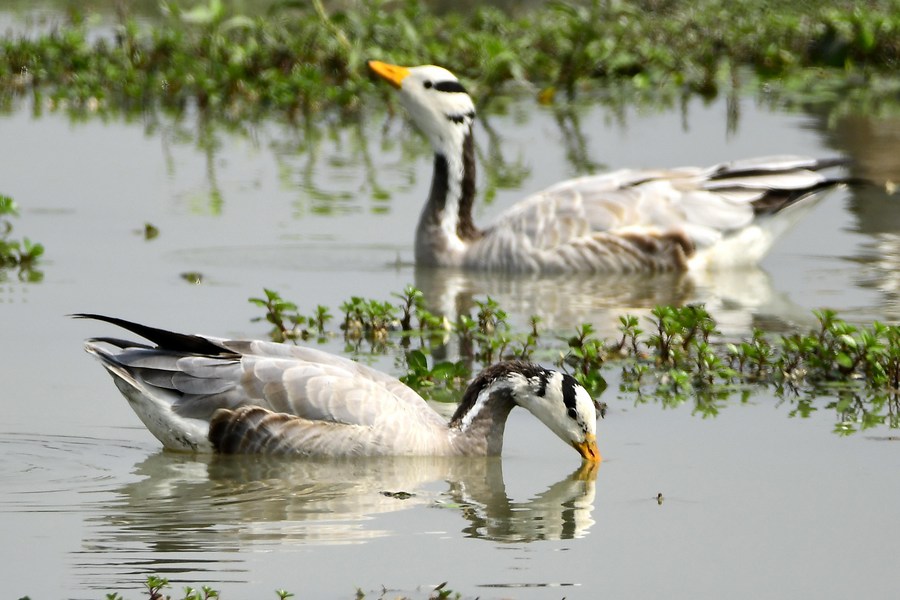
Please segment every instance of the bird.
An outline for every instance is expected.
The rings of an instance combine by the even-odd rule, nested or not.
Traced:
[[[598,404],[573,376],[529,362],[515,360],[500,362],[483,369],[468,386],[449,421],[437,413],[419,394],[396,378],[347,358],[304,346],[257,340],[237,340],[178,333],[108,316],[81,312],[72,317],[103,321],[149,340],[153,345],[111,337],[97,337],[86,340],[84,349],[101,362],[142,422],[166,449],[201,453],[286,455],[310,457],[400,456],[500,456],[507,414],[517,405],[527,409],[590,464],[602,462],[596,439]]]
[[[445,68],[433,65],[406,67],[370,59],[368,69],[398,90],[400,102],[433,147],[434,163],[430,193],[420,217],[415,238],[415,258],[417,265],[512,273],[629,273],[716,270],[756,265],[770,249],[776,238],[798,221],[828,191],[852,180],[846,177],[826,175],[823,171],[848,164],[845,157],[819,159],[786,154],[725,162],[709,167],[684,167],[660,169],[624,169],[565,180],[521,200],[497,216],[491,226],[480,230],[471,218],[476,192],[476,169],[473,134],[476,112],[474,102],[456,76]]]

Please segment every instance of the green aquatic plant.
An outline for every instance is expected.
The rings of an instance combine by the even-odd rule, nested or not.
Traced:
[[[681,360],[672,366],[670,344],[660,344],[660,337],[687,339],[671,333],[671,329],[684,331],[697,324],[703,336],[714,333],[714,321],[697,307],[679,315],[679,309],[657,308],[653,313],[676,321],[663,327],[669,334],[653,334],[647,338],[647,347],[655,365],[671,365],[665,370],[653,369],[636,351],[623,368],[624,389],[661,398],[668,403],[680,403],[693,396],[696,401],[707,400],[707,406],[697,408],[708,414],[716,405],[709,400],[722,400],[738,392],[745,401],[752,386],[771,388],[780,396],[796,402],[795,414],[807,414],[813,398],[837,394],[838,398],[826,405],[838,414],[837,433],[848,433],[882,424],[895,428],[900,425],[900,326],[874,322],[869,326],[857,326],[840,319],[834,311],[825,309],[814,311],[819,326],[805,333],[793,333],[775,337],[755,328],[750,337],[737,343],[720,341],[701,336],[686,346],[681,343]]]
[[[403,331],[412,331],[412,320],[414,313],[424,307],[424,294],[412,285],[408,285],[402,293],[397,293],[393,294],[394,297],[399,298],[401,302],[399,308],[401,312],[400,321],[400,326]]]
[[[159,228],[149,222],[144,224],[143,228],[139,232],[147,242],[148,241],[155,239],[159,236]]]
[[[144,585],[148,600],[209,600],[220,598],[220,592],[207,585],[203,585],[198,589],[188,586],[183,589],[183,594],[172,596],[165,592],[171,587],[169,580],[155,575],[151,575],[146,578]],[[427,600],[446,600],[450,599],[459,600],[463,597],[461,593],[448,588],[446,581],[428,590]],[[295,597],[295,593],[282,589],[277,589],[273,592],[279,600],[285,600]],[[402,500],[410,498],[414,495],[407,492],[390,492],[384,491],[383,495]],[[106,600],[126,600],[123,596],[115,592],[105,594]],[[353,596],[358,600],[365,598],[366,594],[361,588],[357,588]],[[410,600],[409,596],[404,594],[396,596],[397,600]],[[387,592],[386,588],[381,590],[379,598],[383,598]],[[28,597],[24,597],[19,600],[28,600]]]
[[[266,321],[272,325],[269,335],[273,341],[281,342],[300,339],[305,340],[309,339],[314,331],[319,340],[324,340],[327,336],[326,325],[333,317],[327,307],[321,305],[317,306],[313,315],[305,316],[299,314],[295,303],[283,299],[277,291],[264,289],[265,298],[251,297],[248,302],[265,309],[265,315],[254,319],[254,321]]]
[[[40,258],[44,252],[43,244],[33,242],[27,237],[21,240],[11,238],[13,227],[11,219],[18,216],[18,206],[11,197],[0,194],[0,281],[4,276],[4,269],[17,269],[18,277],[21,281],[36,282],[43,278],[43,273],[36,268]]]
[[[430,368],[428,355],[421,349],[412,349],[405,354],[406,368],[407,373],[399,378],[402,382],[423,394],[430,399],[442,401],[457,401],[460,394],[466,387],[473,374],[471,370],[463,360],[457,361],[437,360]]]
[[[715,322],[703,306],[697,305],[689,305],[682,307],[658,306],[653,309],[651,321],[654,325],[655,332],[649,336],[648,343],[656,359],[660,364],[675,367],[681,367],[694,362],[697,355],[702,352],[701,345],[708,345],[710,336],[716,333]]]
[[[360,354],[363,341],[368,343],[369,352],[383,354],[398,347],[404,349],[405,373],[400,379],[432,399],[452,399],[463,389],[475,371],[503,359],[528,359],[536,347],[539,335],[537,317],[532,318],[529,332],[514,332],[507,320],[508,316],[491,297],[474,301],[476,312],[472,314],[461,313],[455,324],[428,311],[421,291],[408,284],[403,292],[391,294],[398,302],[376,300],[355,296],[342,303],[339,308],[343,316],[340,328],[347,353]],[[319,304],[313,316],[307,317],[300,314],[296,303],[284,299],[276,290],[264,289],[264,297],[249,298],[251,303],[265,310],[264,316],[252,318],[254,322],[265,321],[272,325],[268,335],[274,342],[309,340],[311,328],[316,328],[319,343],[329,339],[324,324],[332,318],[328,308]],[[455,362],[433,357],[444,354],[449,337],[457,337],[460,357]],[[419,347],[410,347],[414,339]]]
[[[208,585],[204,585],[197,589],[190,586],[185,586],[181,595],[172,596],[164,591],[171,587],[169,580],[155,575],[149,575],[144,583],[148,600],[210,600],[220,598],[220,592]],[[285,600],[294,596],[294,594],[283,589],[279,589],[274,592],[280,600]],[[117,593],[109,593],[105,596],[107,600],[125,600],[124,597]]]
[[[441,583],[434,588],[429,596],[429,600],[445,600],[449,598],[453,598],[457,600],[461,598],[461,594],[446,587],[448,582],[445,581]]]
[[[170,586],[168,579],[152,575],[147,577],[145,584],[144,584],[148,592],[150,600],[162,600],[163,597],[162,590]]]
[[[868,327],[855,326],[837,317],[836,312],[829,310],[819,310],[814,313],[819,322],[819,328],[804,335],[797,334],[782,338],[780,355],[774,365],[777,371],[788,378],[799,371],[807,381],[821,384],[846,381],[860,381],[873,390],[887,389],[900,390],[900,327],[875,321]]]
[[[601,339],[589,322],[576,327],[573,336],[547,336],[538,331],[539,318],[531,318],[527,332],[510,326],[508,313],[491,297],[473,300],[473,311],[459,313],[455,323],[427,311],[422,292],[410,285],[394,296],[396,303],[354,297],[340,305],[345,317],[341,326],[347,353],[361,354],[361,341],[369,341],[369,352],[396,354],[401,380],[431,399],[453,402],[478,370],[505,358],[548,359],[558,355],[557,363],[598,398],[606,389],[608,376],[619,371],[619,392],[639,403],[654,401],[672,407],[693,401],[695,413],[713,417],[734,397],[745,403],[755,391],[768,390],[795,405],[791,415],[809,415],[818,397],[836,398],[825,403],[837,416],[836,432],[845,434],[879,425],[900,428],[900,326],[875,322],[868,326],[851,325],[829,310],[813,311],[819,325],[809,331],[775,335],[756,329],[739,342],[723,339],[712,316],[703,305],[656,306],[643,321],[632,314],[619,317],[619,335],[614,339]],[[266,297],[250,300],[267,311],[264,319],[275,326],[269,335],[276,340],[297,340],[313,318],[300,316],[294,303],[283,300],[278,293],[266,289]],[[447,354],[455,339],[455,355]],[[328,314],[326,307],[318,306],[319,314]],[[321,327],[319,342],[327,339]]]
[[[412,285],[407,285],[402,294],[393,294],[402,301],[399,307],[402,315],[400,322],[405,341],[415,334],[419,336],[420,340],[431,339],[441,339],[451,327],[445,318],[434,314],[427,309],[425,295]],[[416,325],[412,325],[415,317]]]
[[[568,350],[560,362],[561,366],[566,365],[574,369],[574,376],[592,395],[597,396],[603,392],[607,386],[605,379],[602,375],[601,371],[612,349],[602,340],[594,338],[594,326],[588,323],[576,327],[575,335],[567,339]]]
[[[343,331],[345,340],[350,348],[358,350],[360,344],[364,339],[372,345],[373,350],[383,350],[387,345],[390,332],[399,329],[399,322],[397,316],[397,307],[389,301],[372,300],[354,296],[348,301],[341,304],[340,308],[344,315],[344,319],[340,327]]]
[[[179,111],[194,106],[233,121],[274,113],[293,121],[315,122],[323,110],[345,115],[361,111],[367,97],[387,95],[366,77],[365,59],[379,56],[403,64],[443,63],[462,75],[483,107],[511,85],[532,84],[543,102],[553,102],[558,88],[569,100],[588,90],[610,99],[618,87],[633,102],[641,93],[714,96],[721,90],[767,82],[783,85],[805,80],[834,78],[863,88],[872,77],[895,77],[896,58],[900,53],[900,14],[891,0],[878,0],[859,6],[837,0],[774,4],[765,0],[695,0],[689,3],[651,2],[555,1],[511,13],[480,5],[465,11],[439,11],[423,0],[350,2],[328,7],[320,1],[274,3],[266,14],[240,14],[220,0],[208,0],[192,7],[171,1],[162,3],[156,19],[136,19],[120,4],[114,29],[95,31],[76,7],[67,23],[39,36],[6,36],[0,42],[0,106],[9,107],[16,98],[33,98],[35,112],[63,109],[87,114],[114,111],[139,112],[159,106]]]

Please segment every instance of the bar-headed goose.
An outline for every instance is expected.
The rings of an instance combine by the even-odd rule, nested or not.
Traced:
[[[754,264],[763,257],[779,234],[789,228],[827,190],[845,181],[825,176],[820,170],[845,163],[842,159],[819,160],[797,156],[772,156],[721,164],[706,168],[689,167],[653,170],[622,170],[564,181],[527,198],[502,213],[488,229],[477,229],[471,215],[475,192],[475,162],[472,132],[475,110],[472,100],[454,74],[439,66],[404,67],[369,60],[368,68],[399,90],[400,99],[414,121],[429,140],[435,153],[432,186],[416,232],[415,255],[418,264],[507,272],[623,272],[701,269]]]
[[[471,456],[500,455],[507,416],[514,407],[522,405],[589,462],[601,461],[596,442],[597,404],[571,376],[530,363],[515,361],[499,363],[486,369],[473,380],[448,423],[414,391],[395,378],[348,359],[306,347],[251,340],[232,340],[176,333],[110,317],[78,313],[78,318],[91,318],[114,324],[152,341],[153,345],[106,337],[87,339],[86,350],[100,360],[143,423],[167,449],[197,452],[290,454],[329,457],[396,455]]]

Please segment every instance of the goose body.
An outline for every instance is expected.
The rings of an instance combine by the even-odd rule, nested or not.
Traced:
[[[253,453],[332,457],[361,456],[483,456],[500,454],[506,417],[515,405],[526,408],[588,461],[600,462],[596,441],[596,406],[587,391],[570,376],[530,363],[511,361],[489,367],[474,379],[449,423],[415,392],[397,379],[354,361],[307,347],[254,340],[231,340],[170,332],[111,317],[79,313],[79,318],[91,318],[117,325],[151,341],[155,346],[114,338],[94,338],[87,340],[84,348],[101,362],[140,419],[165,448],[191,452]]]
[[[755,264],[768,252],[777,237],[795,223],[824,193],[847,180],[825,176],[823,170],[843,164],[843,159],[820,160],[799,156],[771,156],[701,167],[646,170],[627,169],[564,181],[524,199],[499,215],[489,228],[478,229],[470,216],[475,194],[475,163],[472,130],[476,112],[472,100],[454,74],[439,66],[404,67],[369,60],[369,69],[398,89],[401,102],[429,140],[435,153],[433,183],[416,232],[416,262],[423,265],[506,272],[625,272],[713,269]]]

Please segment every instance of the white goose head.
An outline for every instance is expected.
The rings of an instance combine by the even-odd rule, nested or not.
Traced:
[[[514,406],[520,406],[528,410],[565,442],[575,448],[584,459],[593,462],[600,462],[601,458],[596,442],[597,404],[586,390],[572,376],[531,363],[516,361],[508,361],[488,367],[470,384],[450,424],[465,433],[475,436],[485,435],[486,430],[490,430],[496,438],[487,443],[502,443],[502,425],[509,410]]]
[[[527,409],[550,428],[556,435],[574,447],[585,459],[596,462],[600,462],[600,455],[596,443],[596,425],[598,416],[597,405],[586,389],[570,375],[555,371],[544,371],[546,373],[527,379],[527,393],[514,395],[518,404]]]
[[[429,140],[435,153],[434,170],[429,198],[420,219],[416,235],[416,259],[419,264],[438,266],[460,266],[467,248],[484,234],[474,224],[471,214],[475,196],[476,169],[472,125],[475,118],[474,103],[456,77],[446,69],[431,65],[412,67],[405,67],[369,60],[369,68],[399,90],[401,102],[419,128]]]
[[[470,132],[475,116],[475,109],[473,101],[455,75],[443,67],[428,65],[413,67],[403,67],[372,60],[368,64],[370,69],[398,89],[401,102],[417,125],[428,138],[433,147],[434,151],[446,155],[461,152],[465,138]]]

